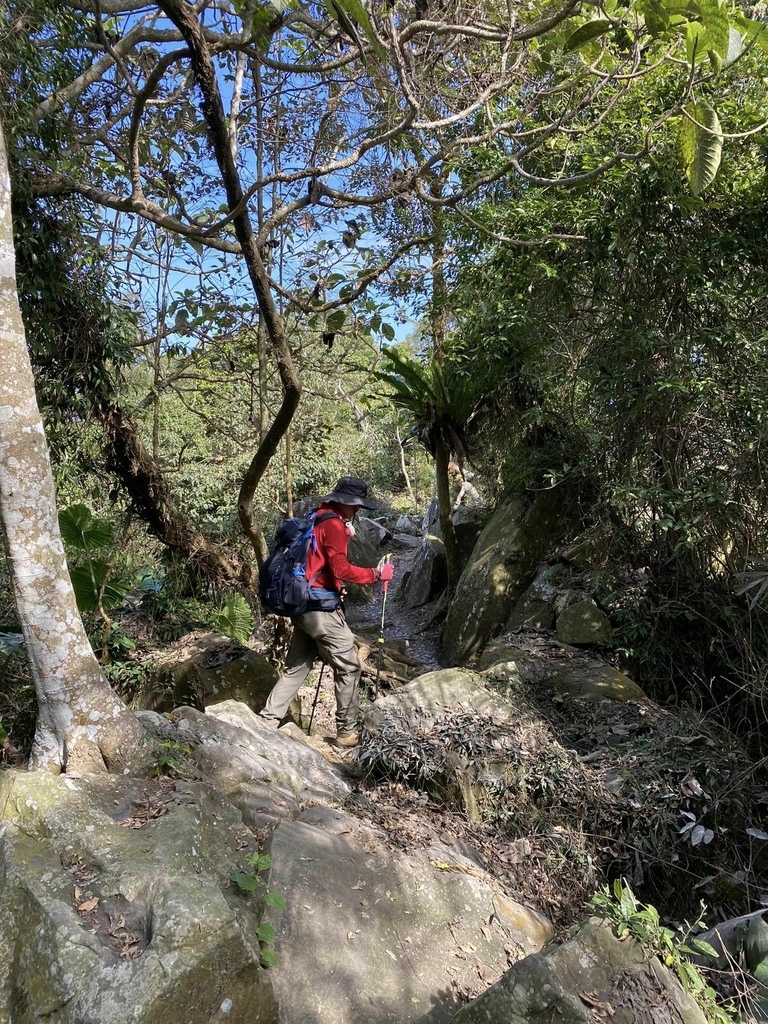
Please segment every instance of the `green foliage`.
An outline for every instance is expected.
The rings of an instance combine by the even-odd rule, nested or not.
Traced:
[[[406,351],[385,347],[382,351],[386,368],[375,375],[392,389],[391,400],[396,407],[403,410],[411,420],[412,434],[421,441],[430,453],[434,454],[440,442],[444,442],[463,459],[466,454],[466,430],[475,413],[476,399],[471,379],[459,372],[457,367],[449,360],[444,368],[436,358],[430,357],[422,362],[416,359]]]
[[[715,179],[721,161],[723,137],[719,119],[713,107],[705,99],[701,101],[687,104],[683,109],[683,117],[680,123],[680,144],[686,175],[690,183],[693,194],[699,196]]]
[[[222,634],[238,641],[243,644],[247,644],[254,630],[254,618],[252,610],[245,599],[240,594],[232,593],[225,596],[223,608],[216,615],[216,628]]]
[[[113,527],[107,520],[94,517],[91,511],[83,504],[77,504],[62,510],[59,514],[59,524],[63,540],[67,544],[81,551],[91,551],[112,544]]]
[[[638,941],[676,974],[684,988],[690,992],[711,1024],[731,1024],[738,1019],[733,1005],[722,1006],[717,1003],[717,992],[708,984],[704,971],[690,960],[690,956],[705,956],[717,961],[718,953],[711,945],[693,935],[693,930],[704,927],[701,919],[692,925],[686,925],[683,934],[661,924],[659,914],[653,905],[640,903],[628,885],[615,880],[612,887],[605,886],[590,901],[587,908],[590,913],[610,921],[619,939],[630,937]]]
[[[285,909],[286,905],[282,895],[274,891],[264,891],[266,886],[265,877],[271,866],[271,855],[256,852],[246,857],[247,871],[234,871],[229,878],[241,892],[254,897],[261,912],[267,907],[278,909]],[[275,936],[274,928],[270,923],[261,921],[255,931],[261,947],[260,962],[263,967],[273,966],[277,961],[277,953],[269,946],[274,942]]]
[[[70,576],[78,607],[82,613],[98,610],[104,612],[117,608],[122,604],[132,585],[132,581],[126,577],[114,575],[111,562],[93,557],[91,552],[112,545],[113,527],[107,520],[98,518],[83,504],[77,504],[62,510],[59,514],[59,523],[62,537],[66,544],[87,555],[83,564],[70,568]]]
[[[184,777],[186,770],[183,759],[190,754],[191,750],[189,746],[176,741],[163,741],[156,744],[154,759],[153,776],[159,776]]]

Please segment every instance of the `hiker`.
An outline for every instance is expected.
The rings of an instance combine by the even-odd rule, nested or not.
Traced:
[[[317,511],[318,518],[325,513],[334,513],[314,527],[314,538],[306,563],[306,576],[325,604],[330,594],[334,610],[309,611],[291,618],[294,630],[284,673],[271,692],[260,716],[275,728],[287,713],[290,703],[304,682],[318,656],[333,669],[335,679],[337,746],[354,748],[359,742],[359,712],[358,687],[362,669],[354,644],[354,637],[346,621],[342,605],[343,583],[369,584],[381,580],[390,580],[393,575],[392,563],[382,558],[375,569],[352,565],[347,558],[348,538],[354,535],[353,519],[359,508],[373,509],[377,507],[367,499],[367,484],[357,477],[341,477],[332,492],[323,499]]]

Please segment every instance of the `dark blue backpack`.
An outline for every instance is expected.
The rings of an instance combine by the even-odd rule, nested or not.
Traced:
[[[306,578],[306,563],[310,550],[315,550],[316,542],[313,533],[315,526],[337,514],[330,511],[317,515],[314,509],[302,517],[286,519],[279,526],[275,535],[275,543],[259,574],[261,602],[266,610],[274,614],[291,617],[315,610],[335,610],[341,601],[338,593],[311,587],[317,576]]]

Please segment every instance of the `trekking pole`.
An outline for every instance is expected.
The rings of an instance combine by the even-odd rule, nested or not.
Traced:
[[[374,700],[378,699],[378,689],[383,657],[383,653],[385,640],[384,636],[385,624],[385,611],[387,598],[389,579],[382,582],[383,591],[382,606],[380,628],[380,634],[378,638],[378,650],[377,669],[374,686]],[[387,554],[384,559],[385,564],[392,560],[392,554]]]
[[[326,665],[323,661],[320,671],[309,722],[307,736],[311,735],[311,730],[316,708],[318,701],[321,684]]]

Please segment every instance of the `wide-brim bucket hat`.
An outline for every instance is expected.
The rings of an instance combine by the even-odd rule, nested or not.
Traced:
[[[375,509],[377,506],[367,498],[368,487],[364,480],[354,477],[346,476],[339,479],[333,491],[321,500],[325,503],[332,502],[352,506],[358,506],[368,509]]]

